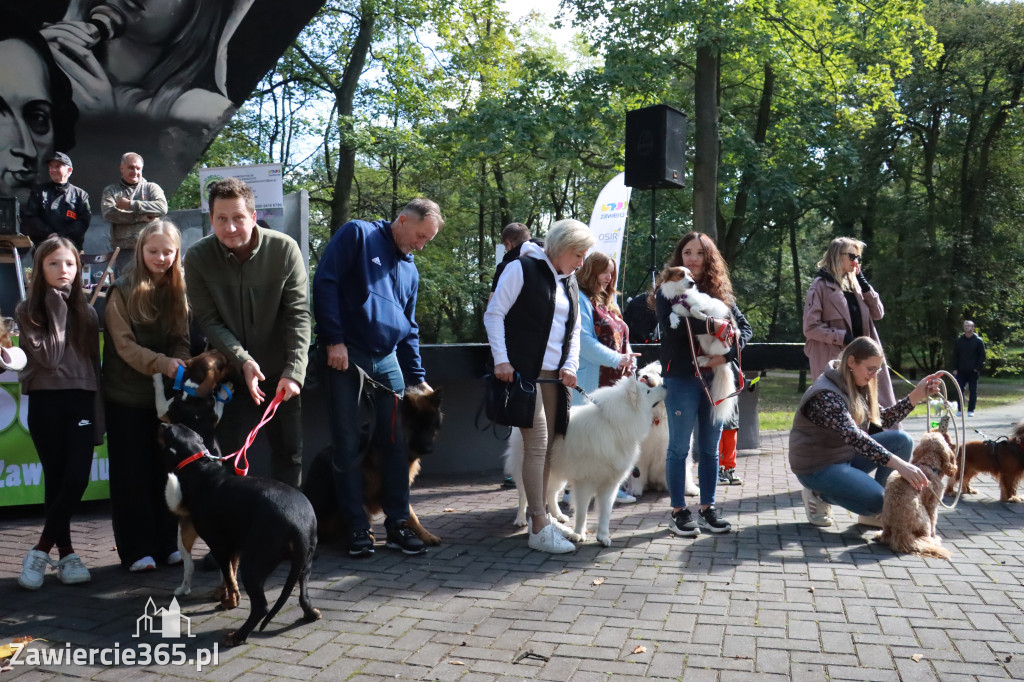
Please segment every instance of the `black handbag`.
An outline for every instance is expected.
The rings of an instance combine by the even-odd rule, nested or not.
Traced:
[[[486,416],[493,422],[505,426],[525,428],[532,428],[537,396],[536,382],[524,378],[516,371],[511,382],[505,382],[490,374],[485,377],[485,388],[484,403]]]

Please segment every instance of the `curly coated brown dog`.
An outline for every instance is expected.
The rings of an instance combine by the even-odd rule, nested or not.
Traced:
[[[880,519],[883,530],[874,537],[875,541],[889,546],[894,552],[949,559],[951,553],[942,546],[936,530],[938,507],[943,493],[945,476],[955,476],[957,471],[955,457],[945,435],[940,433],[925,433],[914,450],[911,461],[925,473],[930,484],[919,492],[897,472],[889,477],[885,489],[883,508]]]
[[[968,442],[965,446],[965,458],[962,494],[976,494],[977,490],[971,487],[970,483],[978,473],[988,473],[998,480],[1000,491],[1000,502],[1009,503],[1019,503],[1023,499],[1016,493],[1024,473],[1024,419],[1015,425],[1014,432],[1009,436],[994,440],[976,441]],[[955,492],[956,480],[950,479],[945,494],[950,495]]]

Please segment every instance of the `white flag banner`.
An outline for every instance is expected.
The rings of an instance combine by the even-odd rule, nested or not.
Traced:
[[[620,173],[607,183],[600,193],[593,210],[589,226],[596,239],[596,243],[593,249],[606,254],[616,263],[616,272],[620,272],[620,260],[631,189],[624,184],[624,173]]]

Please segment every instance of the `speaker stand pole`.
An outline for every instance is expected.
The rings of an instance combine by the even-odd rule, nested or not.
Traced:
[[[652,188],[651,201],[651,229],[649,237],[650,245],[649,275],[651,283],[651,292],[655,291],[657,282],[656,251],[657,232],[656,231],[656,188]],[[655,327],[654,334],[654,342],[660,342],[661,336],[660,324]]]
[[[650,247],[649,276],[651,280],[652,290],[656,282],[657,269],[656,268],[656,242],[657,238],[656,231],[656,188],[651,190],[651,229],[649,237]]]

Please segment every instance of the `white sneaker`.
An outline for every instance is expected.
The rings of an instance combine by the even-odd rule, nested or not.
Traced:
[[[872,516],[858,515],[857,523],[859,524],[877,528],[883,528],[883,525],[881,521],[881,514]]]
[[[43,584],[47,566],[53,566],[53,562],[47,554],[41,551],[32,548],[26,555],[23,560],[23,568],[18,580],[19,585],[25,589],[34,590],[40,589]]]
[[[72,553],[59,560],[56,567],[59,579],[65,584],[77,584],[91,581],[91,575],[76,553]]]
[[[972,411],[968,411],[967,415],[970,419],[971,418],[975,417],[975,413]]]
[[[166,564],[171,565],[176,565],[182,563],[183,559],[180,551],[176,550],[168,555]]]
[[[575,545],[563,537],[559,531],[553,524],[549,523],[537,533],[529,532],[528,545],[531,549],[555,554],[560,554],[572,552],[576,549]]]
[[[152,571],[156,569],[156,563],[152,556],[144,556],[133,563],[129,568],[129,572],[139,572]]]
[[[550,513],[547,516],[548,524],[556,528],[556,529],[564,538],[568,538],[574,534],[574,530],[566,525],[553,518]]]
[[[833,525],[833,520],[831,516],[831,505],[825,502],[818,493],[803,487],[802,492],[802,497],[808,521],[813,525],[820,527],[828,527]]]

